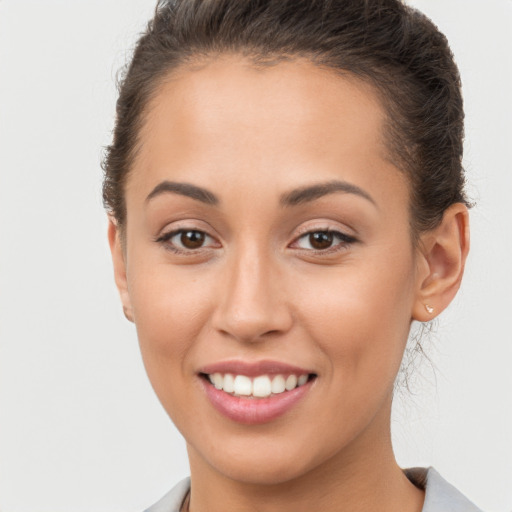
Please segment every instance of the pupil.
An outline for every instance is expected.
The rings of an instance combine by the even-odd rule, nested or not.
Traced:
[[[205,235],[201,232],[197,231],[186,231],[181,234],[181,242],[184,247],[191,249],[200,248],[204,242]]]
[[[333,239],[333,235],[329,232],[317,232],[310,234],[310,245],[316,249],[324,249],[328,248],[332,245]]]

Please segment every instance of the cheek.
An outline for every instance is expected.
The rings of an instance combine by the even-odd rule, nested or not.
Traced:
[[[173,382],[179,385],[179,381],[194,371],[186,364],[192,359],[188,356],[194,349],[194,342],[199,336],[211,308],[212,301],[206,285],[199,272],[177,272],[169,265],[156,262],[137,265],[133,280],[129,278],[129,290],[140,347],[147,373],[158,396],[164,401],[174,394],[169,392]]]
[[[341,267],[319,279],[315,279],[315,289],[311,288],[310,280],[304,280],[302,288],[310,291],[301,294],[301,309],[304,313],[303,322],[307,327],[310,336],[327,356],[333,377],[370,386],[374,386],[377,378],[383,384],[383,378],[391,385],[399,368],[410,327],[413,298],[413,259],[403,255],[397,258],[390,258],[386,261],[370,261],[366,264]]]
[[[191,378],[195,371],[190,362],[195,360],[195,354],[198,349],[195,341],[200,338],[210,311],[212,302],[207,287],[203,281],[186,272],[173,272],[170,265],[156,264],[137,267],[137,278],[130,283],[130,294],[142,358],[148,377],[157,397],[177,428],[183,433],[190,429],[190,425],[198,423],[197,410],[189,405],[194,402],[197,391],[196,380]]]

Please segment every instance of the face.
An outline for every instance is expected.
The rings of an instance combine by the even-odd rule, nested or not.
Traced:
[[[125,308],[136,324],[146,371],[162,404],[187,441],[192,464],[235,479],[250,482],[283,482],[331,464],[354,463],[388,444],[392,390],[408,334],[418,286],[415,251],[411,239],[407,179],[390,163],[383,140],[384,111],[371,88],[353,79],[340,77],[301,60],[259,69],[239,58],[225,57],[193,69],[182,69],[171,76],[152,99],[141,135],[141,148],[126,186],[126,247],[116,270]]]

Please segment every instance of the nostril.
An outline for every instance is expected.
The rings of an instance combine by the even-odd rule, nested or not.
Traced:
[[[274,328],[268,329],[268,324],[272,322],[272,319],[262,319],[259,321],[250,321],[246,319],[237,319],[229,322],[225,322],[218,328],[218,332],[222,334],[223,336],[233,338],[243,342],[255,342],[270,341],[283,335],[289,328],[288,326],[283,324],[282,328]]]

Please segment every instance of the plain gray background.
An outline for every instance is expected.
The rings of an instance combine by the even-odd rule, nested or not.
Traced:
[[[188,471],[183,442],[153,395],[140,360],[134,328],[124,319],[113,282],[106,237],[106,220],[101,204],[101,148],[109,142],[114,116],[115,91],[114,77],[152,11],[153,0],[0,0],[0,511],[5,512],[137,512],[155,501]],[[437,370],[423,363],[413,382],[413,394],[399,394],[393,419],[394,439],[398,460],[403,466],[432,465],[486,511],[512,511],[512,338],[509,319],[512,315],[512,173],[510,161],[512,141],[512,0],[416,0],[411,2],[429,15],[447,35],[461,69],[467,113],[466,164],[472,197],[478,203],[472,212],[472,249],[462,292],[441,319],[428,349]]]

